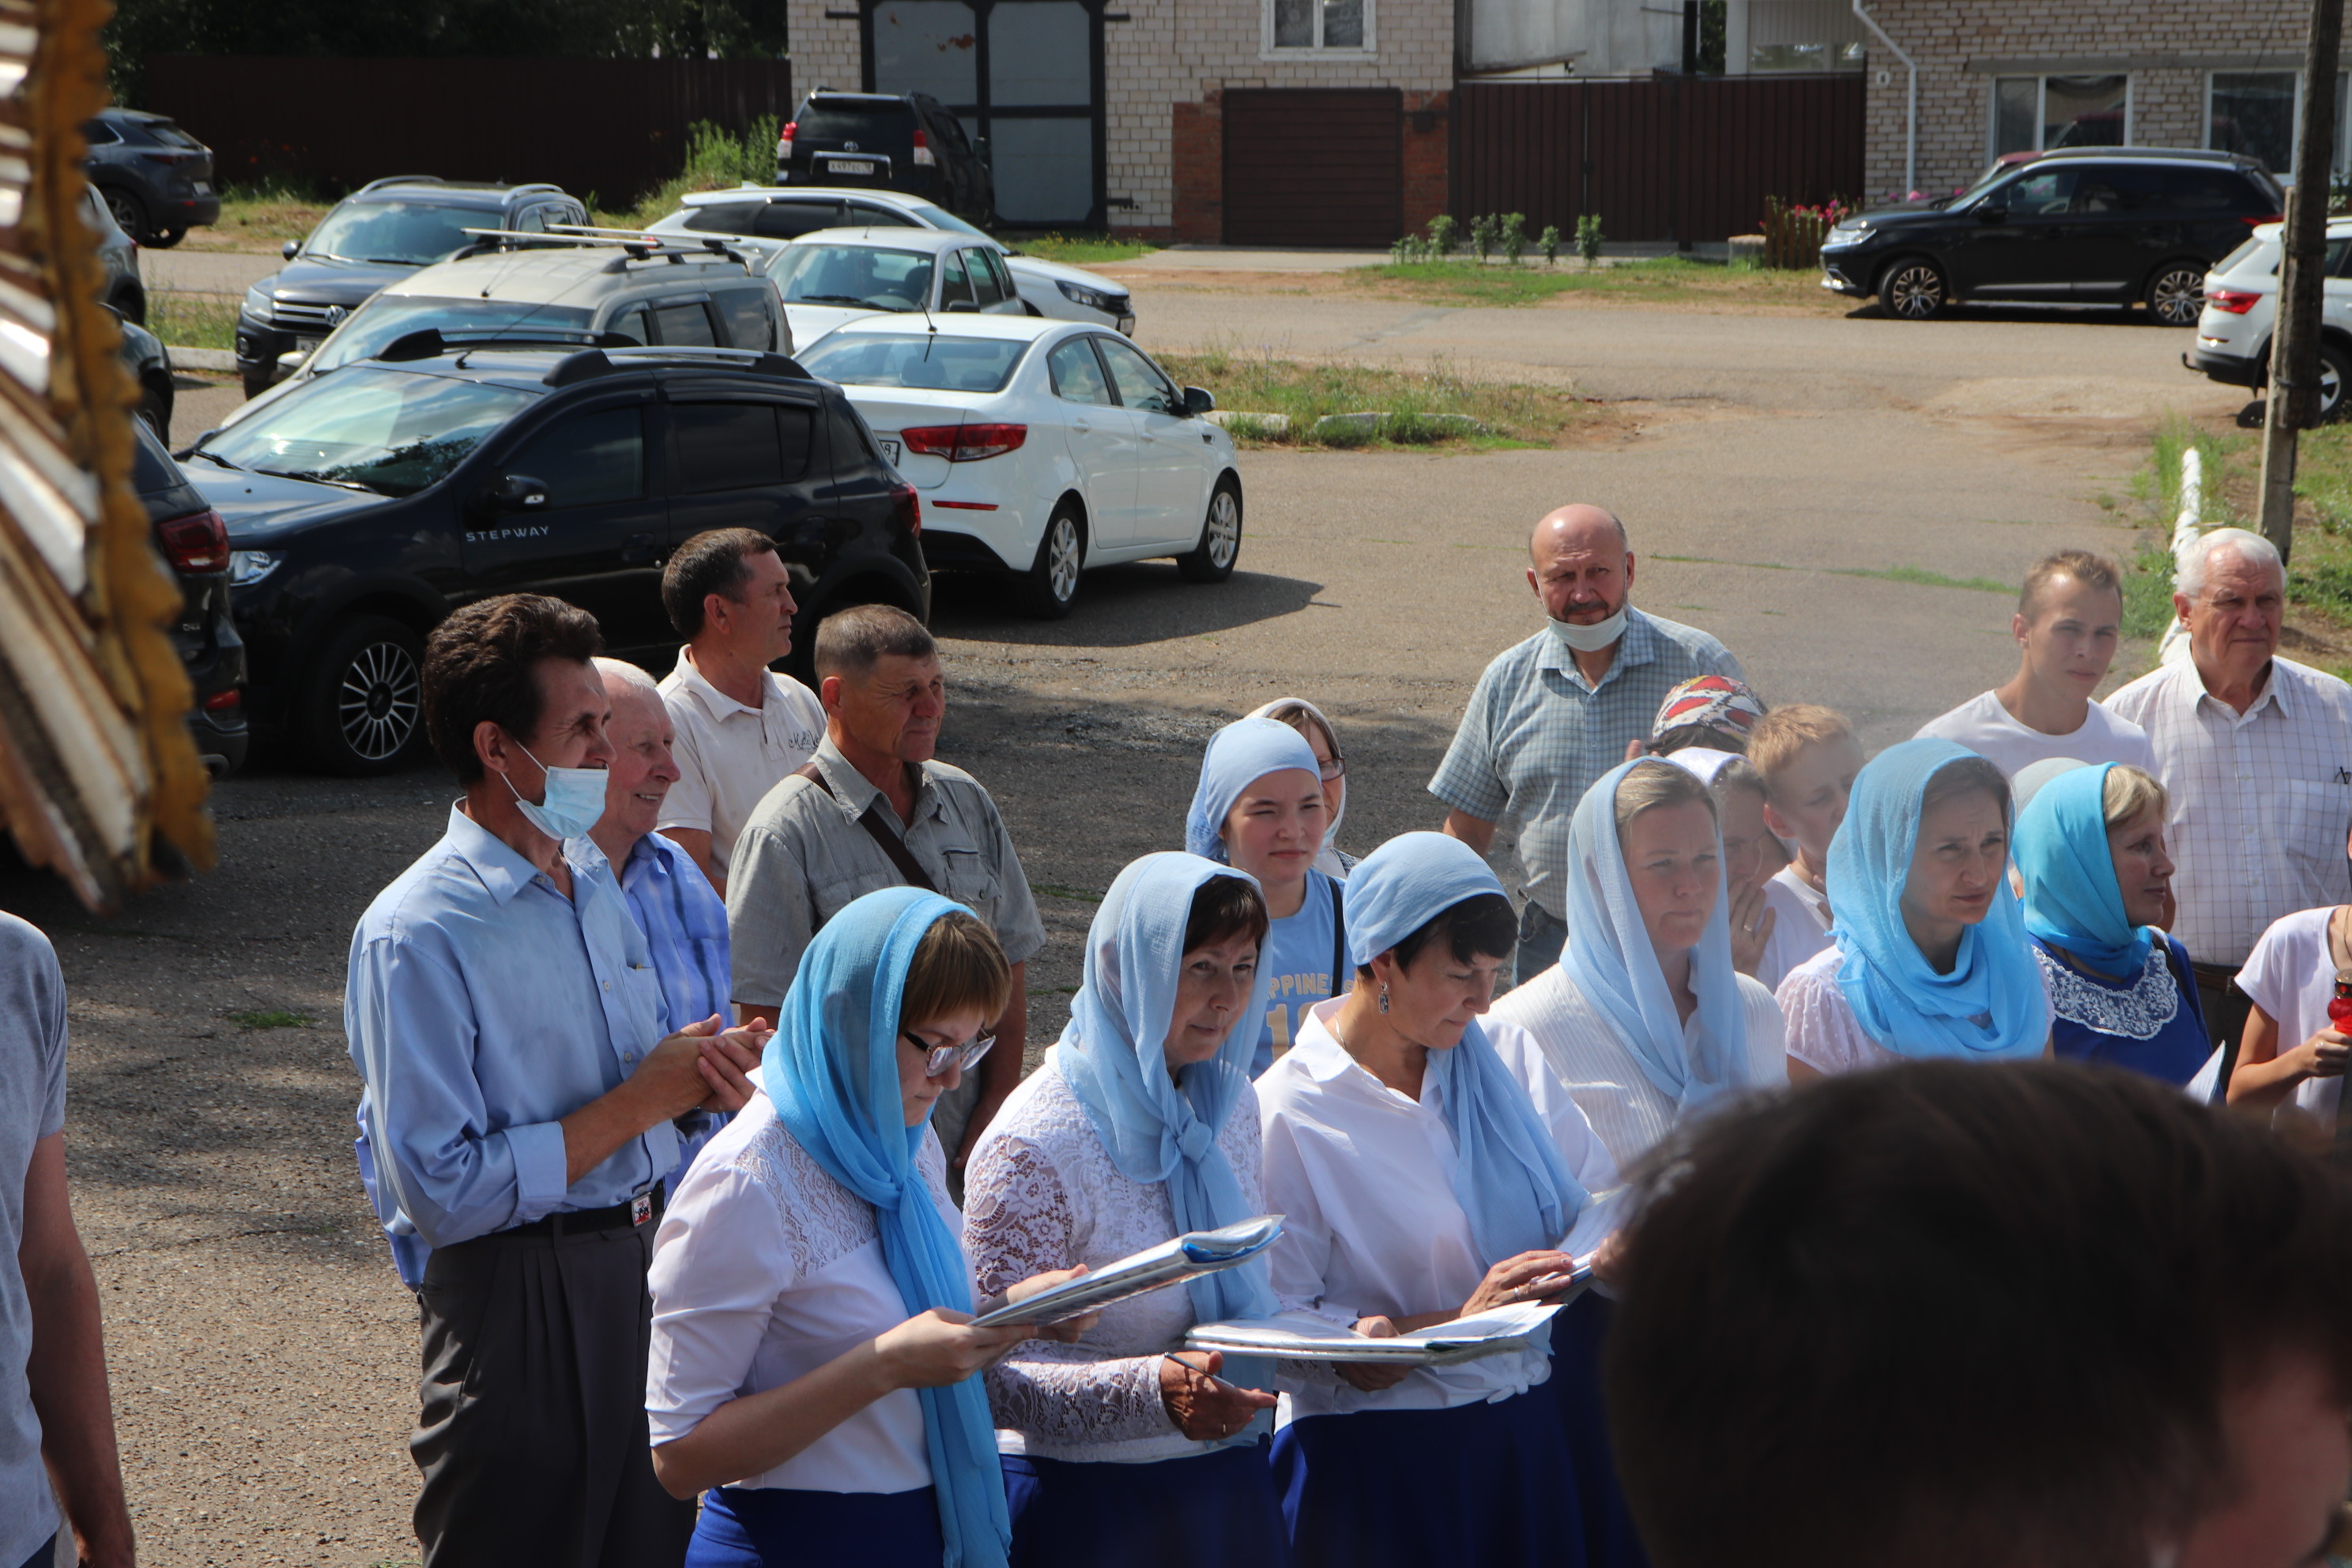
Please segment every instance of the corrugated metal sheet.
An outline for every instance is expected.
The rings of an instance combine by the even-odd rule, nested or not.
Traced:
[[[1402,233],[1402,99],[1397,89],[1228,89],[1223,96],[1223,237],[1228,244],[1329,247],[1386,246]]]
[[[1598,213],[1607,239],[1624,241],[1715,240],[1757,229],[1768,195],[1803,204],[1859,194],[1863,186],[1864,84],[1858,74],[1813,77],[1663,78],[1632,80],[1460,84],[1453,96],[1451,210],[1465,223],[1479,214],[1521,212],[1531,233],[1551,224],[1570,234],[1580,214]]]

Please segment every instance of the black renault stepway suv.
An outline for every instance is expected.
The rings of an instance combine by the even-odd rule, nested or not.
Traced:
[[[1936,203],[1862,213],[1835,225],[1821,249],[1824,287],[1855,297],[1876,295],[1887,314],[1910,321],[1930,318],[1956,300],[2143,303],[2158,324],[2187,327],[2199,320],[2204,273],[2248,238],[2253,226],[2279,219],[2284,195],[2259,161],[2244,155],[2168,148],[2067,148],[1994,169],[1971,190]]]
[[[804,666],[819,619],[849,605],[881,601],[927,618],[930,595],[916,490],[888,465],[842,391],[777,353],[730,349],[651,348],[492,337],[471,342],[426,329],[306,384],[184,453],[185,471],[226,521],[236,621],[249,657],[253,721],[287,731],[317,765],[354,776],[391,771],[419,737],[423,639],[451,610],[485,596],[522,590],[559,596],[595,615],[614,654],[667,670],[677,646],[659,602],[661,570],[678,542],[712,527],[750,526],[778,540],[799,606],[794,657]]]

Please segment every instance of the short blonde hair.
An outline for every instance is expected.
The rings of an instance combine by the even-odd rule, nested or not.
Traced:
[[[973,915],[960,909],[939,917],[924,933],[911,959],[902,993],[899,1026],[901,1029],[975,1010],[991,1025],[1005,1011],[1011,994],[1010,965],[993,931]]]
[[[2146,772],[2130,764],[2118,764],[2107,769],[2103,786],[2103,819],[2109,830],[2133,819],[2153,806],[2160,817],[2168,812],[2168,794],[2162,783]]]
[[[2084,550],[2069,549],[2044,557],[2029,569],[2021,590],[2018,613],[2031,620],[2037,614],[2036,599],[2053,579],[2064,576],[2085,587],[2122,594],[2122,570],[2114,560]]]
[[[1749,737],[1746,756],[1770,790],[1775,774],[1792,763],[1806,746],[1854,739],[1853,725],[1842,713],[1817,704],[1797,703],[1774,709],[1759,721]]]
[[[1621,837],[1636,816],[1650,810],[1686,804],[1704,804],[1712,817],[1717,814],[1715,799],[1707,784],[1682,765],[1657,759],[1643,759],[1628,770],[1618,782],[1613,803],[1615,823]]]

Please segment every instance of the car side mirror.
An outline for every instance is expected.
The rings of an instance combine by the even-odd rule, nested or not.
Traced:
[[[1184,412],[1189,416],[1199,416],[1215,410],[1217,404],[1213,394],[1203,388],[1196,386],[1187,386],[1182,389],[1183,395]]]
[[[299,241],[288,240],[281,244],[281,258],[289,261],[297,258],[300,250]]]
[[[1974,216],[1979,223],[1990,224],[2003,222],[2009,216],[2008,209],[2002,205],[1986,205],[1976,208]]]
[[[544,511],[550,504],[550,493],[544,481],[524,475],[509,474],[499,477],[482,494],[478,501],[479,510],[488,514],[502,515]]]

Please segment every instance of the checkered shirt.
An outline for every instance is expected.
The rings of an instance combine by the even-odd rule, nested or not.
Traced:
[[[2242,716],[2207,692],[2192,661],[2164,665],[2107,698],[2107,707],[2147,731],[2160,779],[2171,795],[2167,846],[2178,867],[2175,886],[2179,912],[2173,931],[2199,963],[2238,966],[2273,921],[2297,910],[2341,901],[2347,894],[2347,837],[2352,823],[2352,689],[2340,679],[2284,658],[2274,658],[2265,689]]]
[[[1668,690],[1693,677],[1712,673],[1745,679],[1738,662],[1716,637],[1698,629],[1629,608],[1626,628],[1612,664],[1595,687],[1576,669],[1570,651],[1546,628],[1493,659],[1475,687],[1455,735],[1428,789],[1446,805],[1479,819],[1517,824],[1519,857],[1528,875],[1525,895],[1559,920],[1565,904],[1568,836],[1573,812],[1585,792],[1603,773],[1623,761],[1628,742],[1645,738]]]

